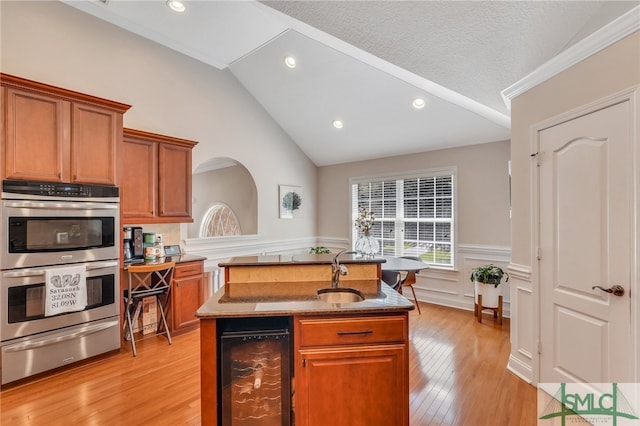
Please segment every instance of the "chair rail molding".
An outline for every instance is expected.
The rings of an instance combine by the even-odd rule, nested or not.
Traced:
[[[511,247],[503,246],[477,245],[475,244],[458,244],[458,253],[466,260],[474,259],[484,261],[509,262],[511,258]]]
[[[518,264],[510,263],[508,266],[508,271],[511,277],[523,281],[530,283],[532,279],[531,274],[532,276],[532,270],[530,266],[527,266]]]

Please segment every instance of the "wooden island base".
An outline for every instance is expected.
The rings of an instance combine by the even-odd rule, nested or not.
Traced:
[[[220,332],[223,325],[235,320],[240,324],[251,318],[285,317],[291,328],[293,358],[290,366],[293,388],[291,420],[297,426],[376,424],[404,426],[409,425],[409,386],[408,311],[415,309],[412,303],[380,280],[380,259],[356,259],[350,256],[346,262],[350,272],[354,271],[352,279],[339,283],[344,286],[366,285],[365,300],[351,303],[329,303],[320,301],[316,295],[317,289],[330,286],[332,256],[287,260],[285,265],[274,264],[274,259],[240,258],[220,265],[226,268],[225,275],[232,280],[210,298],[197,312],[201,325],[201,405],[203,425],[218,425],[220,398],[218,391],[220,380]],[[299,289],[304,293],[287,298],[290,289]]]

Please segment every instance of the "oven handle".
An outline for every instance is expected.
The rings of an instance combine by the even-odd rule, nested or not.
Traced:
[[[107,203],[85,202],[78,203],[74,202],[57,202],[37,201],[39,202],[24,200],[17,201],[5,200],[3,202],[4,207],[18,208],[41,209],[46,209],[57,208],[83,210],[117,210],[119,207],[117,203]]]
[[[85,326],[82,330],[72,333],[52,338],[42,338],[38,340],[20,343],[4,347],[2,352],[17,352],[36,348],[46,346],[73,339],[81,338],[100,331],[119,325],[119,320],[113,320],[113,321]]]
[[[30,268],[25,270],[9,271],[3,272],[2,275],[5,278],[16,278],[27,277],[44,276],[47,270],[41,269]],[[86,270],[89,271],[105,268],[111,267],[118,266],[118,261],[113,261],[93,262],[89,264],[86,264]]]

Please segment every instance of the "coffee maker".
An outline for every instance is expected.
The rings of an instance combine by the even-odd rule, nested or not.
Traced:
[[[131,261],[142,260],[144,256],[143,241],[143,227],[125,227],[123,233],[124,259],[126,261]]]
[[[131,260],[133,256],[132,253],[132,231],[131,227],[125,227],[123,230],[123,242],[124,256],[124,260],[127,261]]]

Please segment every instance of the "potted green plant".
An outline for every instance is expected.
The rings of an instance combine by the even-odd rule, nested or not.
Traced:
[[[470,279],[475,284],[475,303],[478,304],[478,294],[482,295],[482,306],[488,308],[498,308],[500,291],[499,286],[502,282],[503,278],[506,277],[504,281],[506,283],[509,279],[509,274],[499,267],[493,264],[487,264],[472,269]]]
[[[318,246],[314,247],[311,247],[309,251],[310,254],[326,254],[331,253],[330,249],[324,246]]]

